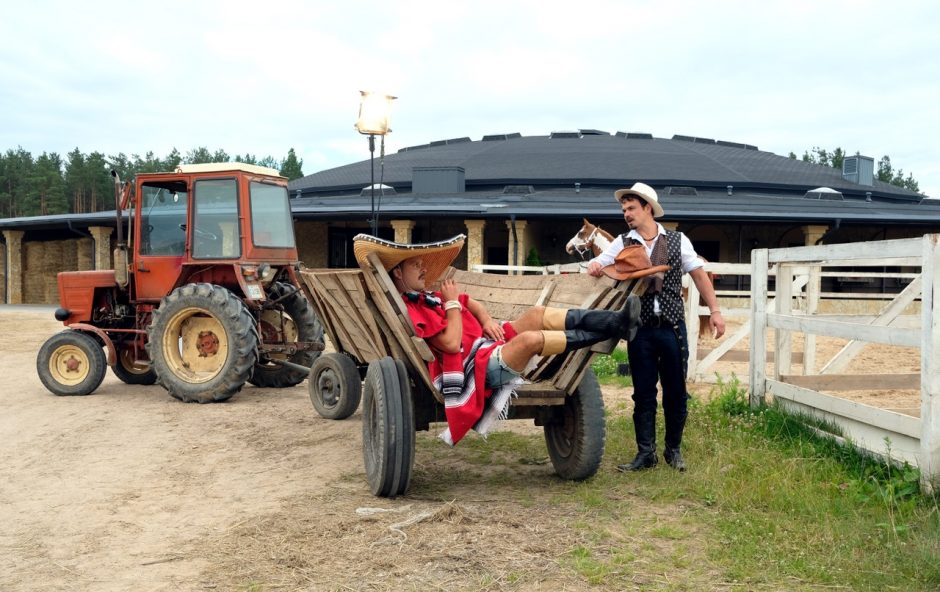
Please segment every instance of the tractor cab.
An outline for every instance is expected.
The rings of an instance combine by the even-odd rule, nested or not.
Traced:
[[[139,174],[136,183],[136,203],[132,236],[132,267],[134,300],[145,302],[157,302],[176,287],[208,275],[211,281],[242,292],[249,299],[263,298],[264,294],[251,271],[266,262],[272,269],[298,261],[288,197],[286,180],[273,169],[240,163],[181,165],[174,173]]]

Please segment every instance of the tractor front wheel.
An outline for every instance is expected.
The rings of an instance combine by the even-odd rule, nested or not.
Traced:
[[[67,330],[51,336],[40,349],[37,358],[37,371],[41,381],[48,390],[58,396],[80,396],[90,394],[100,385],[106,373],[107,365],[102,346],[96,339],[87,334],[73,330]]]
[[[241,300],[226,288],[208,283],[199,283],[181,286],[165,297],[153,312],[153,319],[148,331],[147,351],[158,380],[172,396],[183,401],[205,403],[227,400],[240,390],[251,375],[258,358],[259,338],[254,320]]]

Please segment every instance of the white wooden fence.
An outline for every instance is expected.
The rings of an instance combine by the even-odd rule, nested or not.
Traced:
[[[752,405],[757,405],[772,397],[790,410],[836,425],[855,446],[874,454],[903,460],[919,467],[928,491],[940,485],[940,296],[940,235],[927,235],[923,238],[752,251],[750,359],[749,366]],[[903,266],[920,269],[920,274],[876,317],[865,322],[827,318],[815,314],[822,268]],[[862,342],[920,348],[920,374],[916,375],[882,373],[860,375],[840,374]],[[920,418],[882,409],[821,392],[845,390],[917,389],[921,393]],[[807,337],[804,355],[810,355],[813,336],[824,335],[850,340],[849,344],[815,376],[815,361],[804,359],[802,377],[791,373],[793,332],[803,332]],[[891,326],[891,322],[919,295],[921,302],[920,327]],[[800,270],[808,274],[806,310],[793,310],[794,278]],[[765,362],[768,350],[767,335],[770,328],[775,330],[773,375],[768,377]],[[771,267],[776,270],[776,299],[768,306],[768,279]]]

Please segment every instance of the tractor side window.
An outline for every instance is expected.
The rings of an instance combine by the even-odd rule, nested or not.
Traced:
[[[143,184],[140,201],[141,218],[140,229],[141,238],[139,251],[141,255],[154,256],[183,256],[185,252],[185,242],[186,206],[188,199],[185,183],[177,182],[168,184]]]
[[[192,257],[205,259],[222,258],[236,258],[240,256],[240,244],[238,227],[237,183],[235,179],[213,179],[196,181],[194,188],[194,202],[192,240]]]
[[[251,199],[252,229],[253,243],[257,246],[279,248],[295,248],[295,243],[291,211],[286,187],[267,183],[253,182],[250,185]]]

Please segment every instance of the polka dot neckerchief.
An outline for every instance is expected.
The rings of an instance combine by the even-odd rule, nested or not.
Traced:
[[[660,309],[660,316],[671,324],[676,324],[684,321],[684,306],[681,293],[681,232],[665,230],[665,241],[657,240],[650,257],[652,265],[658,265],[667,264],[671,267],[666,272],[659,292],[655,285],[644,294],[641,299],[641,324],[647,324],[655,316],[654,309],[654,301],[658,296]],[[624,244],[643,244],[625,233],[621,237]]]

